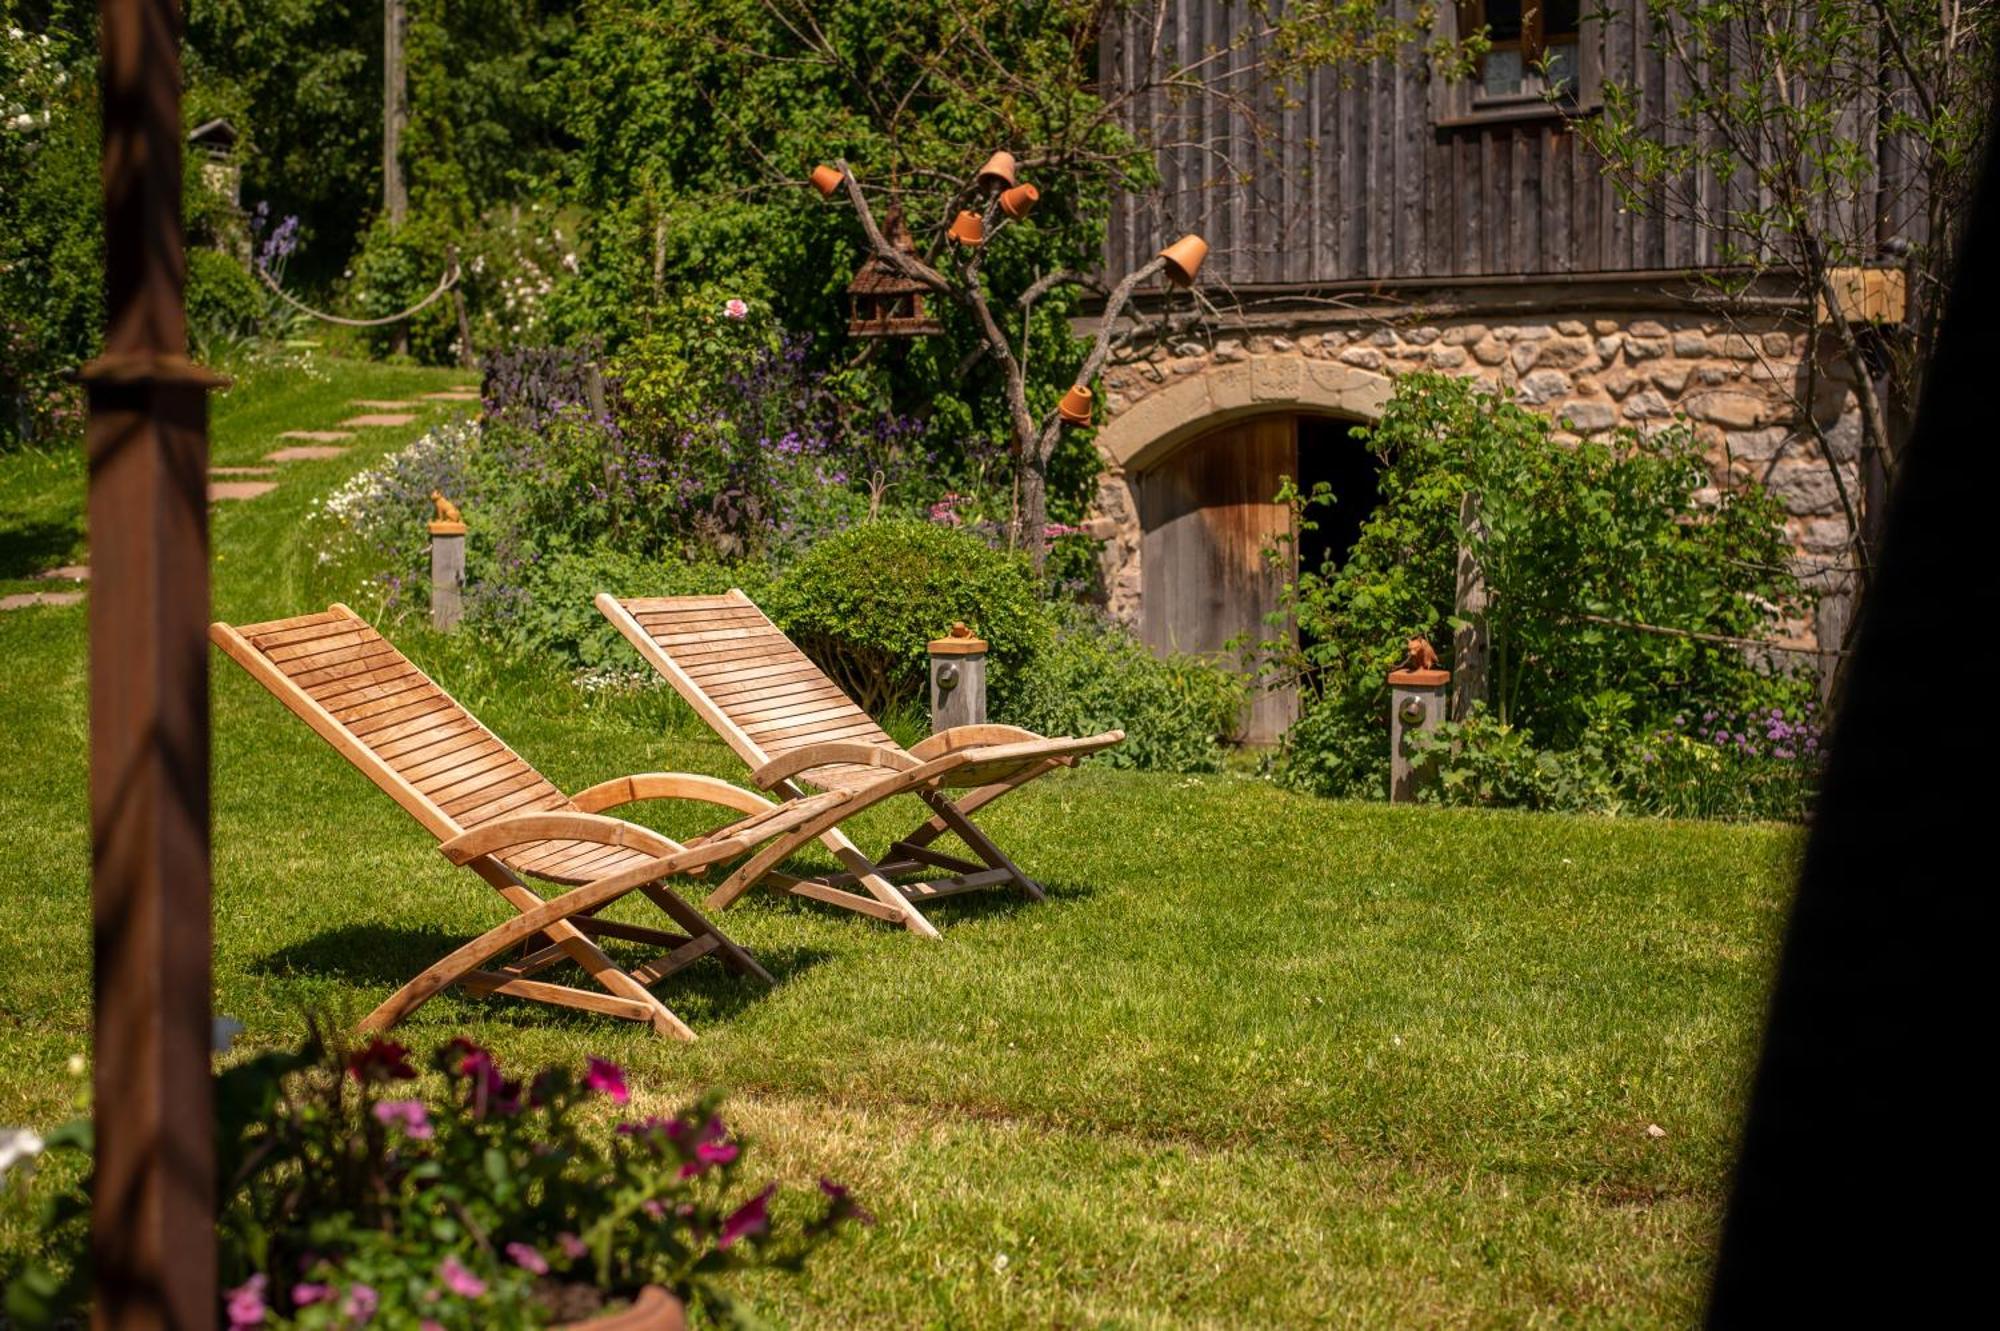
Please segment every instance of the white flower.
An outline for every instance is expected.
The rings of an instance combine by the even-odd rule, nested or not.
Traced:
[[[40,1135],[30,1128],[0,1129],[0,1176],[4,1176],[18,1163],[33,1158],[42,1152],[45,1144]]]

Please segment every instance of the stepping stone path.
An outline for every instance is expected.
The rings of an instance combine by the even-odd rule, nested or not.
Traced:
[[[336,431],[321,431],[295,430],[280,433],[279,438],[303,440],[314,444],[329,444],[354,438],[352,432]]]
[[[402,400],[358,399],[350,401],[350,406],[379,410],[402,410],[417,407],[418,402]]]
[[[266,476],[272,474],[274,468],[255,466],[212,466],[209,473],[211,477],[222,476]]]
[[[66,565],[42,571],[34,576],[39,580],[54,581],[87,581],[91,575],[87,565]]]
[[[265,461],[280,463],[298,461],[321,460],[339,457],[347,451],[344,447],[325,445],[305,445],[282,448],[266,454]]]
[[[276,489],[278,483],[266,481],[212,481],[208,488],[209,502],[247,500],[259,497]]]
[[[8,611],[35,606],[62,606],[78,604],[84,599],[84,593],[80,591],[62,592],[35,592],[12,594],[0,597],[0,611]]]
[[[442,392],[431,393],[423,395],[425,400],[452,403],[480,402],[480,396],[477,390],[453,390]]]
[[[353,417],[339,423],[343,428],[354,427],[398,427],[412,423],[416,418],[414,414],[385,413],[381,414],[364,414]]]

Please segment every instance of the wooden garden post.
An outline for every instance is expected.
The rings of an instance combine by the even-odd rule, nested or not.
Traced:
[[[211,1096],[207,470],[206,391],[222,382],[188,362],[184,310],[185,256],[181,223],[180,14],[177,0],[100,0],[103,187],[107,320],[103,354],[81,372],[88,393],[90,722],[96,1179],[92,1200],[93,1327],[100,1331],[210,1331],[217,1323],[213,1115]]]
[[[465,522],[453,520],[436,520],[429,523],[431,542],[431,616],[433,629],[450,632],[462,617],[465,574],[465,545],[467,528]]]
[[[1434,730],[1443,716],[1447,690],[1453,677],[1447,672],[1436,668],[1436,654],[1423,639],[1411,639],[1409,654],[1403,666],[1389,673],[1387,680],[1392,692],[1391,725],[1392,742],[1390,796],[1392,802],[1415,802],[1419,786],[1428,774],[1429,764],[1414,763],[1407,749],[1408,738],[1413,732]]]
[[[928,643],[930,666],[930,698],[933,734],[958,726],[980,724],[986,720],[986,669],[988,642],[973,636],[964,623],[954,623],[949,636]]]

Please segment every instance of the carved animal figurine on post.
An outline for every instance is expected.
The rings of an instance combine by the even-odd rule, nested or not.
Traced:
[[[430,495],[436,509],[435,520],[447,522],[463,522],[462,514],[456,505],[435,488]]]

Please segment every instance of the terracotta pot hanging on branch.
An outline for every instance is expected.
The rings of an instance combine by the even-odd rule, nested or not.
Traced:
[[[1158,256],[1166,261],[1168,277],[1177,285],[1189,287],[1193,284],[1208,251],[1208,246],[1200,236],[1190,233],[1159,252]]]
[[[978,174],[978,184],[989,189],[1002,189],[1014,187],[1017,183],[1016,174],[1017,170],[1014,156],[1006,150],[993,152]]]
[[[1030,183],[1025,183],[1003,191],[1000,197],[1000,204],[1003,211],[1010,219],[1019,220],[1026,216],[1032,211],[1039,199],[1039,192],[1036,186]]]
[[[980,246],[985,239],[983,221],[980,215],[969,210],[961,210],[946,233],[955,242],[970,247]]]
[[[1091,389],[1079,383],[1068,390],[1058,407],[1058,413],[1062,420],[1072,425],[1084,426],[1091,424],[1092,416],[1093,397]]]
[[[825,198],[831,198],[841,187],[844,177],[839,170],[829,165],[821,164],[814,168],[810,176],[811,183]]]

